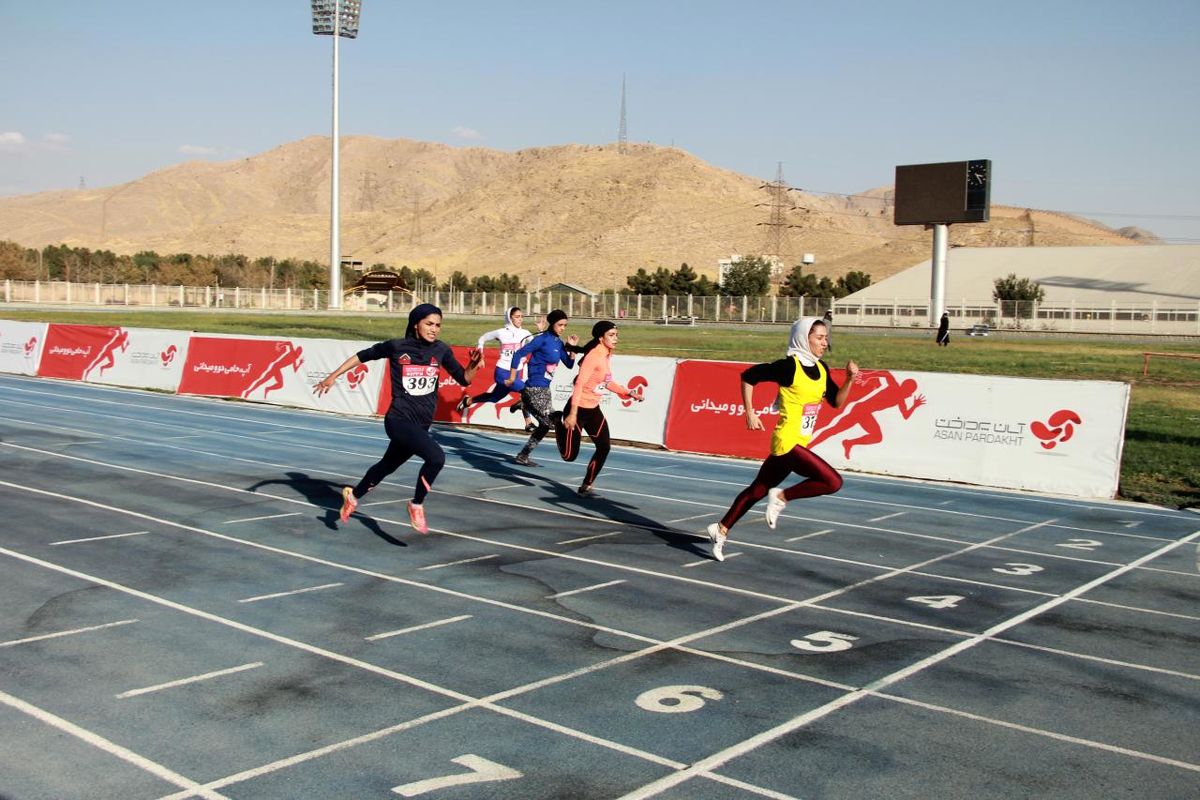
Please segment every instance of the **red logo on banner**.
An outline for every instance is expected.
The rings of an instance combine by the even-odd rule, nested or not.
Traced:
[[[1074,426],[1082,424],[1082,420],[1076,412],[1067,409],[1063,409],[1052,413],[1046,423],[1039,421],[1033,421],[1030,426],[1031,432],[1040,439],[1042,448],[1049,450],[1071,439],[1074,433]]]
[[[302,348],[289,341],[276,343],[276,357],[264,367],[248,388],[241,393],[241,397],[248,399],[252,393],[261,388],[263,392],[263,400],[270,393],[284,387],[284,371],[287,367],[291,367],[293,372],[298,372],[303,363]]]
[[[115,356],[118,351],[123,352],[129,347],[129,337],[128,332],[118,327],[110,337],[100,348],[96,356],[83,372],[83,376],[85,380],[96,370],[97,376],[103,375],[104,371],[115,366]]]
[[[641,389],[641,394],[644,394],[649,385],[648,381],[645,377],[638,375],[634,375],[629,381],[626,388],[632,393],[639,394],[636,390]],[[629,407],[635,401],[631,398],[620,400],[622,407]]]
[[[368,375],[368,366],[360,363],[346,373],[346,379],[351,389],[355,389],[365,380]]]
[[[173,344],[167,347],[160,355],[161,360],[163,367],[168,367],[173,361],[177,353],[177,346]]]
[[[842,409],[823,403],[818,416],[814,436],[808,446],[814,448],[821,443],[857,426],[864,434],[855,438],[846,438],[841,441],[845,458],[849,459],[852,449],[857,446],[878,444],[884,441],[883,430],[875,415],[895,408],[906,421],[920,407],[926,403],[925,396],[916,394],[918,382],[910,378],[899,382],[889,371],[881,370],[860,371],[852,391],[852,397]]]
[[[26,357],[31,357],[36,350],[37,342],[37,337],[31,337],[24,345],[24,352]]]

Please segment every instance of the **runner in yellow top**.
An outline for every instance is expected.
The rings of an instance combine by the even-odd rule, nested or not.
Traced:
[[[846,364],[847,381],[839,388],[820,359],[828,345],[828,327],[822,319],[808,317],[793,323],[787,356],[783,359],[750,367],[741,374],[741,388],[747,427],[751,430],[765,430],[753,407],[753,386],[762,382],[773,382],[781,386],[777,402],[780,416],[771,439],[771,453],[762,464],[754,482],[739,494],[722,519],[707,528],[714,559],[724,561],[723,549],[730,528],[758,501],[767,496],[766,523],[773,530],[786,501],[838,492],[842,485],[841,476],[826,462],[805,447],[812,438],[822,399],[839,408],[847,400],[851,384],[860,371],[853,360]],[[807,479],[784,490],[776,488],[792,472]]]

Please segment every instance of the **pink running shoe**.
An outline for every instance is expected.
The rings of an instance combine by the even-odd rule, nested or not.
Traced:
[[[343,502],[340,513],[340,521],[344,522],[348,521],[349,517],[356,510],[357,504],[357,499],[353,494],[353,488],[348,486],[343,488],[342,492]]]
[[[422,534],[427,533],[428,529],[424,512],[423,505],[416,504],[410,501],[408,504],[408,511],[410,518],[411,526],[418,532]]]

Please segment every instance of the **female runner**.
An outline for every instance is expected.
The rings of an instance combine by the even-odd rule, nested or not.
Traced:
[[[536,419],[537,423],[527,442],[515,458],[516,463],[532,467],[538,466],[529,456],[553,425],[551,386],[554,373],[560,363],[571,369],[576,363],[571,353],[577,343],[577,336],[571,335],[564,344],[561,337],[568,324],[568,317],[561,309],[554,309],[546,317],[548,328],[534,337],[524,346],[513,354],[510,376],[505,383],[510,386],[520,372],[523,360],[528,358],[528,373],[521,395],[523,408]]]
[[[494,384],[491,389],[474,397],[465,393],[456,407],[456,411],[464,416],[472,404],[503,401],[511,392],[519,392],[525,387],[520,371],[512,368],[512,354],[530,339],[531,334],[522,328],[523,314],[520,308],[515,306],[508,309],[506,316],[506,326],[486,333],[478,338],[477,346],[481,351],[489,340],[498,340],[500,344],[500,351],[494,372]],[[524,415],[526,431],[532,430],[533,424],[529,414],[519,402],[510,409],[514,412],[520,408]],[[516,379],[511,382],[505,383],[511,378]]]
[[[611,447],[607,424],[600,407],[603,394],[611,392],[622,399],[643,400],[641,392],[632,392],[612,379],[610,358],[618,343],[619,335],[615,323],[602,319],[592,327],[592,339],[584,348],[579,370],[572,395],[562,415],[561,425],[555,425],[558,448],[564,460],[573,462],[578,455],[581,444],[580,427],[587,432],[596,448],[577,493],[582,497],[594,497],[592,486],[604,464]]]
[[[444,368],[462,387],[469,385],[483,359],[481,350],[472,350],[465,370],[455,358],[450,347],[438,339],[442,323],[442,310],[431,304],[421,304],[411,309],[405,337],[380,342],[353,355],[314,387],[314,393],[321,397],[333,386],[337,378],[361,363],[387,357],[390,367],[392,401],[384,420],[385,430],[391,442],[381,460],[370,467],[356,486],[343,488],[340,520],[346,522],[360,499],[415,454],[423,461],[408,511],[412,527],[423,535],[428,530],[423,503],[445,461],[445,453],[428,432],[435,412],[440,369]]]
[[[822,399],[837,408],[848,400],[851,385],[860,371],[854,360],[846,364],[847,381],[840,387],[834,382],[820,357],[827,349],[828,327],[822,319],[807,317],[793,323],[786,358],[753,366],[741,373],[741,388],[747,428],[751,430],[765,430],[753,407],[753,387],[762,381],[779,384],[779,417],[771,441],[771,453],[762,464],[752,484],[741,492],[720,521],[709,525],[707,529],[715,561],[724,561],[723,550],[729,530],[757,502],[766,496],[768,500],[765,516],[768,527],[774,530],[779,515],[789,500],[835,493],[842,487],[842,478],[832,467],[805,447],[812,437]],[[791,472],[807,479],[784,490],[776,488]]]

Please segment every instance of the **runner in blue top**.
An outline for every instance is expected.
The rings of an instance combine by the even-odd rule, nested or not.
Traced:
[[[527,412],[538,422],[529,439],[515,459],[517,463],[527,466],[538,466],[530,458],[530,454],[550,429],[553,423],[551,418],[552,408],[551,385],[554,372],[560,363],[569,369],[574,367],[574,359],[569,353],[577,344],[578,338],[572,334],[564,344],[561,337],[567,326],[567,314],[557,308],[546,316],[547,328],[512,355],[512,375],[519,374],[522,360],[529,357],[528,375],[521,393],[522,403]],[[513,379],[511,375],[506,382],[511,386]]]
[[[314,394],[323,396],[341,375],[363,362],[385,358],[389,361],[392,398],[384,423],[390,443],[382,459],[370,467],[357,485],[342,489],[343,502],[340,519],[345,522],[357,507],[357,501],[415,454],[423,460],[413,498],[407,506],[412,527],[422,534],[428,529],[422,504],[446,459],[443,450],[428,433],[436,408],[440,369],[444,368],[459,385],[468,387],[483,359],[481,350],[472,350],[466,370],[457,362],[449,346],[437,339],[442,323],[441,310],[432,304],[421,304],[411,310],[405,337],[380,342],[354,354],[314,387]]]

